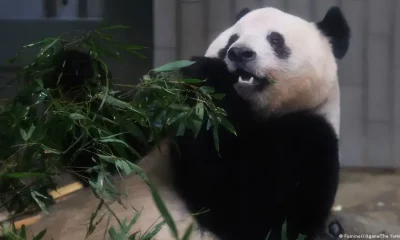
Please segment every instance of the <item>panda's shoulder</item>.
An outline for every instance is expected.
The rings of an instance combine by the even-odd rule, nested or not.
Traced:
[[[316,157],[325,154],[330,154],[335,155],[338,151],[338,137],[332,125],[328,122],[324,116],[316,114],[310,111],[285,114],[283,116],[260,119],[253,118],[249,120],[248,124],[241,129],[239,135],[247,139],[251,139],[251,148],[256,149],[255,151],[261,152],[265,149],[271,149],[275,154],[287,156],[291,152],[294,154],[311,154]]]
[[[336,156],[338,152],[338,137],[332,125],[324,116],[311,111],[302,111],[304,112],[299,112],[287,114],[284,116],[269,120],[265,120],[262,135],[266,138],[267,136],[285,143],[285,149],[291,149],[295,152],[305,154],[309,157],[316,157],[329,155]],[[259,135],[261,131],[257,133],[253,133]]]
[[[265,126],[267,126],[269,134],[270,133],[274,132],[275,135],[290,136],[296,139],[301,140],[305,140],[309,143],[314,141],[318,141],[325,140],[329,142],[337,142],[337,136],[334,129],[332,125],[323,115],[315,113],[314,111],[302,111],[300,112],[296,112],[283,115],[285,116],[275,117],[271,118],[264,121]]]

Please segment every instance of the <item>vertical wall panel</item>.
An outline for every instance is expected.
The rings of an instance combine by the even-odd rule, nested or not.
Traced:
[[[394,114],[394,142],[393,146],[394,150],[394,162],[396,167],[400,167],[400,43],[400,2],[396,0],[392,0],[394,5],[393,8],[395,12],[394,31],[393,35],[394,41],[394,65],[393,63],[394,70],[394,74],[393,78],[394,84],[394,89],[395,91],[393,108]]]
[[[311,14],[311,0],[288,0],[288,7],[287,12],[298,16],[307,19],[305,20],[310,20]]]
[[[219,1],[212,0],[208,0],[208,30],[209,30],[207,38],[207,45],[209,45],[214,38],[225,29],[232,25],[234,21],[235,14],[231,11],[233,5],[232,0],[217,0]]]
[[[390,131],[388,124],[380,123],[369,123],[368,130],[368,137],[369,135],[368,141],[367,154],[368,158],[366,159],[365,166],[372,167],[393,167],[389,164],[391,163],[390,154],[390,144],[389,139]]]
[[[154,45],[157,47],[175,47],[176,45],[176,0],[154,0],[154,12],[164,12],[164,14],[158,14],[154,14],[154,20],[155,24],[154,29]]]
[[[186,0],[181,2],[181,18],[180,22],[181,26],[181,31],[180,40],[181,46],[179,46],[181,51],[180,55],[180,59],[185,59],[189,58],[194,55],[203,54],[206,48],[206,38],[204,28],[205,30],[204,10],[205,12],[203,1],[190,1]]]
[[[341,133],[340,146],[342,157],[342,164],[345,166],[361,166],[363,155],[363,136],[364,132],[363,109],[363,87],[362,83],[364,75],[363,72],[363,49],[363,34],[362,30],[365,24],[364,17],[365,12],[362,1],[345,1],[343,4],[343,10],[345,15],[349,22],[351,29],[357,29],[352,34],[349,50],[344,58],[338,62],[339,80],[341,91]]]
[[[264,7],[273,7],[277,8],[281,10],[284,10],[284,1],[282,0],[261,0],[261,6]]]
[[[378,2],[373,0],[369,0],[369,6],[368,13],[369,17],[368,38],[368,67],[367,71],[368,85],[368,131],[367,156],[366,163],[370,166],[387,166],[390,161],[391,139],[390,119],[391,115],[390,103],[391,99],[389,80],[390,65],[389,42],[389,28],[391,0],[381,0]],[[379,15],[376,14],[379,11]]]
[[[362,132],[363,131],[362,124],[362,88],[355,86],[351,86],[341,85],[341,110],[340,141],[340,149],[342,165],[347,166],[358,166],[362,165],[362,147],[363,143]]]
[[[389,30],[390,0],[380,0],[379,2],[374,0],[369,0],[369,6],[368,13],[369,17],[368,40],[368,75],[368,120],[373,121],[388,121],[390,114],[388,92],[389,52]],[[376,14],[378,12],[381,14]]]
[[[176,60],[176,56],[177,48],[176,44],[177,38],[176,24],[177,6],[177,0],[154,0],[153,8],[154,10],[153,19],[154,17],[154,55],[153,66],[159,66],[168,62]]]
[[[244,8],[248,8],[252,9],[259,8],[261,5],[261,1],[259,0],[232,0],[235,1],[235,9],[236,13],[235,14],[237,13]]]
[[[176,52],[176,48],[159,47],[155,47],[154,52],[154,59],[153,63],[154,67],[157,67],[167,63],[170,62],[177,60]]]

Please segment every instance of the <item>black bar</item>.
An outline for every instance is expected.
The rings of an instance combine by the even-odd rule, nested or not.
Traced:
[[[56,17],[57,13],[56,5],[56,1],[54,0],[43,0],[44,11],[45,17],[49,18]]]

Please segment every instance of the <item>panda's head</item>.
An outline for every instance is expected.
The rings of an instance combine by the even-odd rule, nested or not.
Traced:
[[[237,74],[238,78],[235,88],[242,97],[254,102],[254,106],[267,109],[272,112],[288,112],[305,109],[315,108],[333,98],[339,99],[338,93],[337,68],[336,59],[342,59],[348,50],[350,31],[349,27],[339,8],[333,7],[328,10],[324,18],[320,22],[314,23],[271,7],[252,10],[243,10],[238,15],[236,23],[218,36],[209,47],[205,56],[223,58],[230,71]]]

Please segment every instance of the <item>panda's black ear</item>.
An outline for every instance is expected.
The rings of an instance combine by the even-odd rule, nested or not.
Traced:
[[[235,23],[241,19],[241,18],[253,10],[249,9],[250,8],[244,8],[240,11],[238,11],[240,12],[236,14]]]
[[[349,46],[350,36],[350,28],[347,21],[344,16],[340,8],[335,6],[330,8],[325,15],[322,21],[316,23],[317,27],[329,38],[332,45],[334,56],[338,59],[342,59],[346,54]]]

